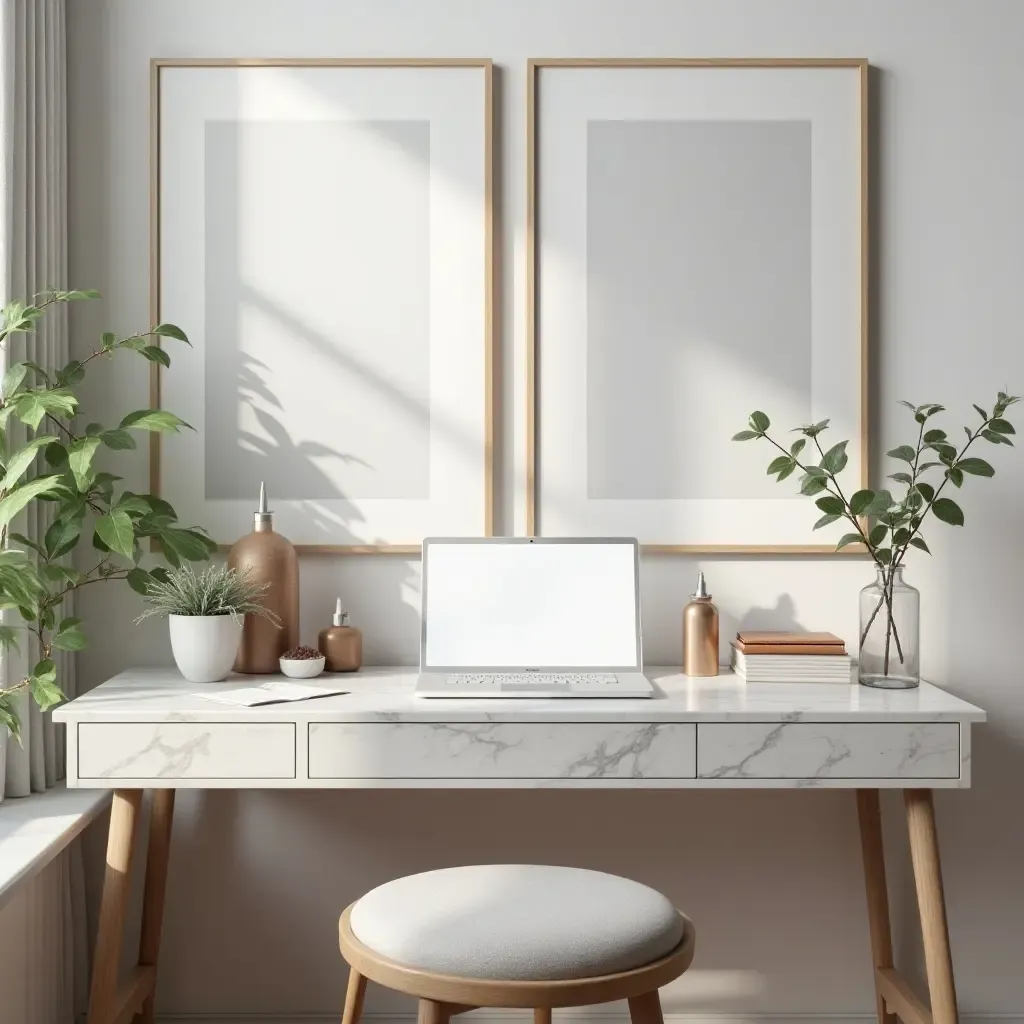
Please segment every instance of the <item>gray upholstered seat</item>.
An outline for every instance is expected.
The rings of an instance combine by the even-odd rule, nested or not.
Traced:
[[[641,883],[600,872],[564,867],[528,865],[482,865],[437,870],[398,879],[374,889],[355,903],[351,915],[352,932],[366,947],[398,963],[440,974],[500,980],[558,980],[605,975],[644,966],[672,951],[683,938],[683,924],[668,898]]]

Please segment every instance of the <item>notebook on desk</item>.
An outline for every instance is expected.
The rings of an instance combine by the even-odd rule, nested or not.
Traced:
[[[424,542],[420,666],[416,695],[431,698],[614,698],[654,696],[653,688],[643,673],[639,594],[639,557],[636,539],[491,538],[487,539],[431,539]]]

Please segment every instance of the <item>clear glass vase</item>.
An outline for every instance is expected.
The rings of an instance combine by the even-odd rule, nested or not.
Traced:
[[[917,687],[920,682],[919,655],[919,626],[920,592],[903,581],[903,567],[877,569],[875,581],[859,592],[860,634],[858,677],[861,684],[878,688],[901,689]]]

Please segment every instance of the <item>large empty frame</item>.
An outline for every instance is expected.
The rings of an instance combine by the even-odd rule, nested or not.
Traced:
[[[526,531],[531,535],[635,535],[650,550],[668,552],[804,553],[835,550],[830,529],[811,534],[818,512],[792,482],[780,486],[764,472],[774,453],[765,442],[731,443],[753,409],[765,410],[781,437],[798,425],[830,418],[829,444],[848,439],[850,492],[867,485],[866,60],[535,59],[528,72],[527,463]]]
[[[174,352],[170,371],[154,370],[152,406],[164,404],[194,425],[198,432],[157,438],[152,448],[151,489],[172,501],[182,520],[204,524],[218,541],[230,542],[250,528],[254,497],[265,479],[280,530],[305,552],[417,553],[425,535],[489,535],[493,528],[493,171],[492,66],[488,59],[158,59],[152,63],[152,317],[182,325],[195,347]]]

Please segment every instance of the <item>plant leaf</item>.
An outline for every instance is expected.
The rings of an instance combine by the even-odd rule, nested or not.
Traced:
[[[912,483],[912,478],[910,474],[902,471],[894,474],[890,474],[888,478],[900,483],[903,483],[908,485]]]
[[[960,469],[954,467],[950,467],[947,472],[946,475],[953,484],[958,488],[962,487],[963,481],[963,474]]]
[[[55,491],[61,484],[60,477],[55,475],[49,475],[36,478],[30,481],[23,483],[0,499],[0,528],[9,524],[12,519],[33,499],[43,494]]]
[[[101,443],[99,436],[79,438],[68,447],[69,466],[80,491],[87,491],[94,477],[91,465],[94,456]]]
[[[831,448],[826,452],[822,460],[822,467],[828,472],[834,475],[840,473],[847,466],[848,458],[845,452],[848,441],[842,441]]]
[[[925,501],[929,502],[933,500],[935,491],[931,485],[919,481],[915,486],[917,491],[921,494]]]
[[[767,469],[767,474],[772,475],[781,472],[781,470],[792,464],[791,456],[782,455],[772,460]]]
[[[924,433],[923,438],[923,442],[933,442],[945,440],[947,436],[946,431],[939,429],[933,429]]]
[[[853,543],[861,543],[862,541],[861,537],[855,533],[850,533],[842,536],[838,542],[836,548],[837,551]]]
[[[136,441],[128,431],[120,428],[107,430],[102,432],[99,437],[103,444],[109,448],[116,450],[132,449],[136,448]]]
[[[750,430],[743,430],[732,436],[732,441],[744,441],[756,438],[760,436],[757,432]]]
[[[845,512],[845,507],[842,501],[837,497],[833,495],[828,495],[816,500],[815,504],[821,511],[830,515],[840,516]]]
[[[1015,429],[1009,421],[1001,418],[996,418],[991,421],[988,428],[999,434],[1015,434]]]
[[[864,489],[854,493],[850,499],[850,510],[855,515],[862,515],[871,505],[875,499],[875,494],[872,490]]]
[[[984,477],[991,477],[995,474],[992,466],[983,459],[970,457],[962,459],[957,463],[955,468],[972,475],[976,475]]]
[[[129,414],[123,418],[120,424],[121,428],[129,428],[158,432],[178,432],[181,427],[195,429],[174,414],[166,410],[151,409],[149,410],[140,410]]]
[[[5,399],[11,397],[22,384],[27,374],[28,368],[24,362],[18,362],[11,365],[4,374],[2,385],[2,392]]]
[[[1007,444],[1012,446],[1013,442],[1007,437],[994,431],[986,429],[981,431],[981,436],[992,443],[996,443]]]
[[[66,698],[56,683],[56,667],[53,661],[49,659],[44,659],[36,664],[29,679],[29,688],[33,698],[43,711],[60,703]]]
[[[816,494],[826,489],[826,481],[821,477],[813,476],[809,474],[805,474],[801,479],[800,493],[808,496]]]
[[[823,516],[818,520],[816,522],[813,527],[814,530],[827,526],[835,522],[841,518],[841,515],[828,514]]]
[[[790,449],[791,455],[795,458],[799,456],[806,444],[806,438],[801,437],[794,441]]]
[[[186,343],[191,345],[187,336],[180,328],[173,324],[169,323],[164,323],[157,326],[153,329],[152,334],[164,337],[169,337]]]
[[[77,625],[63,630],[56,635],[51,642],[53,647],[61,650],[70,651],[77,651],[85,648],[87,643],[85,635]]]
[[[910,540],[910,545],[931,554],[930,550],[924,540],[924,539],[917,535]]]
[[[942,521],[951,525],[960,526],[964,526],[964,516],[962,511],[958,505],[952,499],[941,497],[932,502],[931,509],[935,516]]]
[[[777,482],[783,481],[793,473],[797,467],[795,461],[792,461],[787,467],[780,471],[777,477]]]
[[[138,593],[144,596],[148,595],[151,579],[149,573],[142,569],[136,567],[129,571],[126,578],[130,587]]]
[[[916,453],[915,449],[908,445],[902,445],[887,452],[887,456],[904,461],[909,463],[913,463],[916,457]]]
[[[59,518],[53,522],[47,530],[44,539],[44,544],[48,553],[51,558],[59,557],[72,549],[76,544],[80,534],[80,522],[73,518]]]
[[[883,564],[890,564],[892,553],[890,548],[881,548],[876,550],[875,554],[877,559]]]
[[[170,367],[170,357],[167,352],[158,346],[152,345],[146,345],[141,350],[141,354],[149,361],[158,363],[165,367]]]
[[[3,480],[4,489],[9,490],[18,482],[35,460],[38,450],[57,440],[51,436],[43,436],[29,440],[12,456],[7,464],[6,474]]]
[[[878,524],[873,527],[868,536],[869,541],[872,546],[876,546],[882,543],[888,531],[888,527],[884,524]]]
[[[755,411],[750,415],[749,420],[750,427],[761,435],[768,430],[770,426],[770,421],[766,414],[760,411]]]
[[[987,421],[989,417],[987,412],[983,408],[976,404],[974,404],[973,407],[979,414],[984,421]]]
[[[99,538],[110,550],[118,552],[128,558],[132,557],[134,542],[134,531],[132,521],[126,512],[114,509],[110,512],[99,517],[96,522],[95,533]]]

